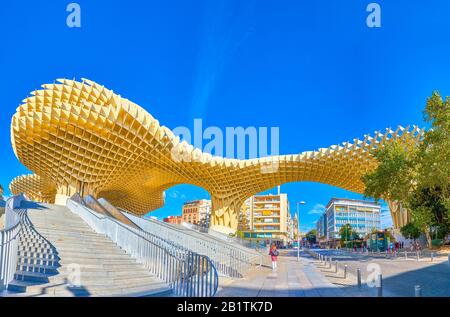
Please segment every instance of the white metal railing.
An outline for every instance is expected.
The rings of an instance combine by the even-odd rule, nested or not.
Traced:
[[[162,238],[140,229],[133,228],[107,216],[101,215],[82,205],[68,198],[67,206],[71,211],[79,216],[96,232],[104,234],[159,278],[165,281],[177,296],[200,297],[205,297],[214,296],[218,287],[218,276],[217,271],[214,265],[208,257],[189,250]]]
[[[26,198],[22,195],[18,195],[10,198],[7,200],[5,208],[5,225],[3,230],[0,230],[0,290],[3,290],[7,288],[9,283],[13,280],[17,268],[18,258],[19,235],[21,228],[21,216],[13,209],[20,206],[21,202]]]
[[[261,264],[262,258],[262,254],[256,251],[237,244],[224,241],[208,234],[197,232],[193,230],[176,225],[166,223],[152,219],[148,219],[136,216],[126,212],[123,212],[128,218],[145,231],[156,235],[166,240],[173,242],[197,253],[205,255],[212,261],[220,274],[231,277],[243,277],[253,264]]]

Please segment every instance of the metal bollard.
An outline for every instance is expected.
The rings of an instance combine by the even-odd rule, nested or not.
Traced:
[[[406,250],[405,253],[405,259],[408,259],[407,252]]]
[[[417,261],[419,261],[419,253],[417,250],[416,253]]]
[[[344,279],[348,278],[347,277],[347,265],[344,265]]]
[[[358,288],[361,288],[361,272],[360,268],[357,268],[357,284]]]
[[[415,285],[415,297],[421,297],[422,294],[421,287],[420,285]]]
[[[335,261],[335,273],[339,272],[338,271],[338,263],[339,262]]]
[[[377,278],[376,283],[377,293],[377,297],[382,297],[383,292],[382,289],[382,274],[380,273],[379,272]]]
[[[331,256],[330,258],[329,256],[328,268],[331,269],[332,263],[331,265],[332,260]]]
[[[431,254],[431,262],[433,262],[434,253],[432,251]]]

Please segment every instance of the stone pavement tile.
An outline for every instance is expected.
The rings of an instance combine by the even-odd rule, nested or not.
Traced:
[[[259,268],[255,268],[249,273],[247,277],[240,279],[235,279],[230,282],[232,283],[220,283],[219,289],[216,296],[225,297],[231,297],[235,296],[240,297],[257,297],[264,284],[265,278],[265,274],[261,274],[261,272],[259,272]],[[222,279],[219,277],[219,281]]]
[[[341,275],[343,265],[347,263],[348,269],[348,278],[345,280],[335,274],[327,273],[322,269],[322,273],[331,282],[342,285],[346,293],[355,296],[376,296],[377,292],[375,288],[368,287],[365,283],[368,273],[368,264],[377,265],[383,275],[383,296],[414,296],[414,289],[415,285],[420,285],[422,289],[422,296],[439,296],[450,297],[450,265],[440,259],[434,259],[433,263],[430,258],[421,258],[418,262],[416,258],[393,257],[363,256],[357,255],[355,256],[351,255],[344,258],[338,258]],[[356,286],[356,268],[361,268],[363,288],[359,289]]]
[[[304,297],[306,292],[302,289],[302,285],[295,271],[290,270],[289,272],[288,270],[288,296],[291,297]]]
[[[225,281],[221,283],[221,287],[216,296],[221,296],[272,297],[285,296],[318,297],[323,296],[327,297],[346,296],[347,294],[342,288],[330,282],[316,267],[314,263],[314,259],[303,252],[299,262],[297,262],[296,258],[287,253],[279,257],[277,272],[272,272],[270,268],[264,267],[253,268],[245,278],[231,281]]]

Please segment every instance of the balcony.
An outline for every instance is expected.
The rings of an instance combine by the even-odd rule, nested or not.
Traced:
[[[257,213],[259,214],[253,214],[253,217],[256,218],[260,218],[275,217],[279,218],[280,216],[280,214],[278,213],[273,213],[266,215],[261,214]]]
[[[276,225],[280,224],[280,221],[274,220],[276,221],[254,221],[254,224],[278,224]]]
[[[253,210],[278,210],[281,208],[278,206],[254,206]]]
[[[254,205],[262,205],[266,204],[268,205],[272,204],[272,205],[274,204],[278,206],[280,205],[280,201],[270,200],[266,200],[268,201],[254,201]]]

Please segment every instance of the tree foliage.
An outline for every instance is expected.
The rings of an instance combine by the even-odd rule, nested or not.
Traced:
[[[405,237],[409,239],[418,239],[421,233],[420,229],[413,223],[408,223],[400,229],[401,234]]]
[[[339,233],[341,241],[347,241],[351,240],[353,232],[353,229],[351,225],[349,224],[345,224],[340,228]]]
[[[366,187],[365,190],[365,195],[373,197],[377,200],[382,199],[386,199],[394,201],[402,200],[408,193],[411,189],[412,185],[411,154],[400,142],[392,142],[384,147],[374,151],[374,156],[380,164],[378,166],[373,172],[363,175],[362,179]]]
[[[378,165],[376,169],[361,178],[365,185],[365,196],[377,199],[384,199],[398,202],[410,211],[414,227],[425,233],[429,245],[431,245],[430,227],[439,227],[441,231],[448,233],[450,214],[450,97],[444,99],[435,91],[427,101],[423,114],[425,121],[432,126],[425,132],[423,138],[418,146],[405,146],[396,141],[384,147],[374,150],[373,154],[378,161]],[[407,226],[408,231],[413,227]]]
[[[311,243],[316,243],[317,235],[317,230],[315,229],[310,230],[308,233],[307,232],[305,236],[307,240]]]

